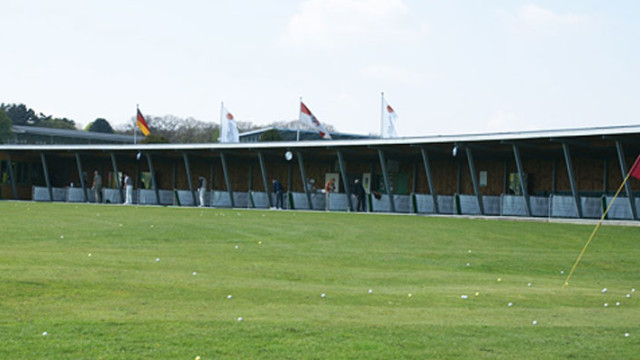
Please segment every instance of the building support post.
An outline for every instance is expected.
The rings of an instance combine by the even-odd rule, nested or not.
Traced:
[[[190,192],[191,193],[194,205],[195,206],[202,205],[198,203],[193,184],[192,176],[191,175],[190,163],[188,158],[188,154],[185,152],[183,152],[183,158],[185,167],[186,175]]]
[[[389,201],[390,207],[391,212],[395,212],[395,205],[389,177],[387,169],[386,164],[384,153],[381,149],[378,149],[378,153],[382,172],[383,172],[383,176],[388,197],[389,197]]]
[[[428,182],[429,189],[432,199],[435,214],[439,213],[437,197],[435,190],[432,174],[431,167],[427,151],[425,148],[421,148],[421,152],[424,166],[426,175]]]
[[[616,140],[616,147],[622,175],[623,180],[627,175],[627,170],[622,143],[618,140]],[[637,210],[635,206],[635,200],[633,195],[631,186],[629,180],[625,184],[625,189],[629,203],[633,219],[638,220]]]
[[[8,166],[7,166],[9,174],[11,184],[14,197],[15,200],[18,200],[18,197],[16,185],[16,180],[14,175],[12,163],[11,156],[9,152],[6,153],[7,156]]]
[[[571,188],[574,199],[577,212],[579,218],[583,217],[582,213],[582,209],[580,197],[578,191],[576,184],[573,166],[572,167],[572,162],[569,145],[563,142],[562,144],[567,170]]]
[[[85,180],[83,176],[83,172],[80,155],[76,151],[75,156],[78,170],[81,186],[83,191],[84,201],[84,202],[88,202],[87,186],[86,185]]]
[[[111,151],[110,156],[112,163],[112,165],[116,180],[116,185],[119,191],[120,199],[120,203],[124,203],[124,196],[121,181],[120,183],[120,178],[119,174],[116,160],[115,156],[113,152],[112,153]]]
[[[306,197],[308,201],[308,206],[310,210],[313,210],[313,206],[312,202],[311,195],[307,186],[307,179],[304,164],[302,153],[302,152],[298,151],[297,154],[298,162],[301,176],[302,184]]]
[[[512,145],[516,164],[519,176],[521,187],[522,195],[525,205],[526,215],[530,217],[532,213],[531,211],[530,200],[527,187],[525,181],[523,168],[520,153],[518,146],[515,144]]]
[[[269,208],[272,208],[273,206],[272,194],[271,193],[268,181],[264,159],[262,152],[258,151],[258,158],[261,171],[264,188],[267,196]]]
[[[48,172],[47,164],[46,159],[44,152],[40,152],[41,158],[41,160],[43,168],[46,184],[48,189],[49,196],[49,200],[53,202],[53,192]]]
[[[231,207],[234,208],[235,204],[233,196],[233,191],[232,191],[230,179],[225,154],[221,152],[222,153],[220,153],[224,176],[228,193],[230,201]]]
[[[345,193],[347,197],[347,202],[349,211],[353,211],[353,205],[351,195],[351,190],[349,182],[347,177],[345,164],[344,161],[343,155],[341,150],[337,150],[337,154],[341,175],[342,177],[345,190]]]
[[[469,146],[465,146],[470,173],[471,175],[472,183],[477,200],[478,205],[481,215],[484,215],[485,212],[481,194],[479,189],[477,175],[475,169],[474,161],[473,157],[472,150]]]
[[[154,189],[156,198],[156,204],[160,206],[160,197],[155,174],[150,153],[146,152],[146,156],[150,173],[151,175],[152,185]]]

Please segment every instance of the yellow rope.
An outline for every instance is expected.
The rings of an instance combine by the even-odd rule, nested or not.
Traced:
[[[626,176],[610,203],[607,207],[590,236],[588,240],[583,248],[571,270],[565,282],[564,283],[563,288],[567,287],[571,277],[582,257],[590,243],[594,237],[602,222],[606,216],[609,211],[615,200],[618,196],[622,188],[627,181],[631,173],[631,170]]]

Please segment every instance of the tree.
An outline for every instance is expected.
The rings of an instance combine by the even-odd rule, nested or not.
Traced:
[[[259,141],[262,142],[278,141],[282,141],[283,139],[280,133],[277,129],[270,129],[262,134],[260,137]]]
[[[1,107],[0,108],[0,143],[4,142],[11,134],[12,121],[10,117],[6,114],[5,110]]]
[[[147,144],[164,143],[170,143],[170,142],[165,136],[157,134],[152,133],[144,138],[144,139],[139,142],[142,143]]]
[[[36,114],[34,110],[28,108],[23,104],[2,104],[0,106],[5,110],[6,114],[11,120],[14,125],[34,125],[38,123],[40,119]]]
[[[75,121],[65,118],[54,118],[50,116],[46,116],[41,113],[38,121],[35,125],[37,126],[49,128],[63,129],[76,130]]]
[[[171,115],[166,115],[162,117],[147,115],[145,117],[150,129],[152,135],[160,135],[172,143],[208,143],[212,141],[214,134],[218,128],[218,124],[200,121],[193,118],[184,119]],[[135,129],[133,121],[124,125],[124,129],[120,128],[119,133],[132,134]]]
[[[107,120],[103,118],[97,118],[94,122],[90,123],[87,127],[86,130],[90,132],[95,132],[113,134],[114,132],[113,128],[111,126]]]

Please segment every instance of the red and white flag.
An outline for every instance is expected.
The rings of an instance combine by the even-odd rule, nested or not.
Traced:
[[[221,115],[220,138],[220,143],[239,143],[239,135],[236,122],[233,116],[224,106],[222,103]]]
[[[311,112],[303,102],[300,102],[301,106],[300,110],[299,121],[316,129],[320,135],[324,139],[332,139],[328,131],[324,127]]]
[[[397,113],[393,109],[386,101],[383,94],[382,99],[382,104],[381,137],[384,138],[394,138],[398,137],[396,131]]]

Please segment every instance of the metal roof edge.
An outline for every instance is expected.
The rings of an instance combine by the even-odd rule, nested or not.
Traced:
[[[370,139],[321,140],[243,143],[214,143],[160,144],[75,144],[53,145],[0,145],[1,151],[23,150],[40,151],[47,150],[63,150],[70,151],[93,150],[115,151],[170,150],[178,151],[199,150],[212,150],[221,151],[239,149],[301,148],[364,146],[407,145],[465,142],[476,142],[510,140],[520,140],[565,137],[595,136],[608,135],[640,134],[640,125],[629,125],[625,126],[596,127],[577,129],[541,130],[514,132],[508,132],[454,135],[437,135],[414,137],[408,137],[388,139]]]

